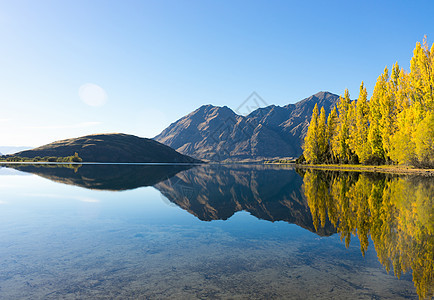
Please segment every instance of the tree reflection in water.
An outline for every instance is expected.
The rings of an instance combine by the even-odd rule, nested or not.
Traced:
[[[434,230],[434,183],[432,178],[415,176],[411,177],[403,177],[370,173],[338,172],[311,170],[301,171],[304,176],[303,189],[310,208],[315,228],[325,225],[327,217],[336,228],[346,246],[350,245],[351,235],[359,237],[362,252],[364,256],[369,244],[369,235],[372,239],[379,260],[388,272],[393,268],[394,274],[399,278],[401,274],[412,270],[413,281],[420,298],[432,298],[434,290],[433,284]]]

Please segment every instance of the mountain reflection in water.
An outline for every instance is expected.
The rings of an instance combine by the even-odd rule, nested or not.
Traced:
[[[165,198],[203,221],[226,220],[239,211],[246,211],[257,218],[273,222],[282,221],[295,224],[321,236],[329,236],[337,232],[348,248],[352,235],[357,236],[360,241],[361,251],[364,256],[371,238],[374,244],[378,259],[388,272],[391,268],[398,278],[402,273],[412,271],[413,281],[420,298],[429,298],[433,296],[434,218],[433,206],[434,196],[434,184],[432,179],[418,176],[409,177],[367,173],[308,170],[298,170],[260,165],[253,166],[235,165],[203,165],[199,166],[139,165],[9,165],[14,169],[35,174],[54,181],[86,188],[112,191],[133,189],[143,186],[154,186]]]
[[[295,224],[316,233],[321,236],[329,236],[336,232],[330,222],[325,222],[324,227],[314,228],[312,218],[308,204],[302,192],[302,178],[293,170],[264,166],[247,166],[237,165],[223,166],[200,166],[178,174],[166,181],[158,183],[155,187],[172,202],[204,221],[219,220],[226,220],[239,211],[246,211],[258,218],[269,221],[283,221]]]
[[[330,222],[326,222],[323,227],[315,229],[309,207],[302,191],[302,178],[291,168],[291,170],[260,165],[256,166],[233,165],[229,166],[219,165],[204,165],[194,167],[190,165],[61,165],[43,165],[9,165],[20,171],[28,172],[61,183],[79,186],[84,188],[116,191],[132,189],[144,186],[153,186],[157,189],[170,201],[203,221],[220,220],[226,220],[238,211],[246,211],[260,219],[271,221],[284,221],[295,224],[316,233],[321,236],[329,236],[337,232]]]

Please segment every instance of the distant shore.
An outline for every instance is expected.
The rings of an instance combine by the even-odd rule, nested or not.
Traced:
[[[293,164],[299,168],[311,169],[330,170],[362,172],[387,173],[399,174],[406,175],[417,175],[430,176],[434,177],[434,169],[423,169],[415,168],[411,166],[387,165],[381,165],[377,166],[371,165],[351,165],[323,164],[319,165],[303,164]]]

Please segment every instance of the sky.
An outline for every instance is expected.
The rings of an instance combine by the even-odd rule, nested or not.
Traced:
[[[415,44],[427,35],[429,45],[434,42],[434,1],[281,1],[201,0],[97,1],[32,0],[0,1],[0,146],[38,146],[58,140],[96,133],[120,132],[151,138],[178,119],[205,104],[227,106],[235,110],[255,91],[264,100],[264,104],[285,105],[299,101],[320,91],[328,91],[340,95],[348,88],[352,99],[357,98],[361,81],[365,83],[371,95],[377,78],[387,66],[391,67],[396,61],[407,71]]]

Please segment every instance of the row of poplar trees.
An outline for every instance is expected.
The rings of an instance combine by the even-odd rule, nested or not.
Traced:
[[[319,112],[317,104],[315,106],[305,139],[303,156],[308,163],[352,163],[375,164],[410,164],[420,167],[434,167],[434,43],[430,50],[425,39],[422,46],[418,41],[413,53],[410,72],[406,72],[395,63],[390,74],[387,67],[378,78],[372,95],[369,101],[366,89],[362,81],[358,100],[351,101],[348,89],[339,99],[337,104],[327,117],[323,106]]]

